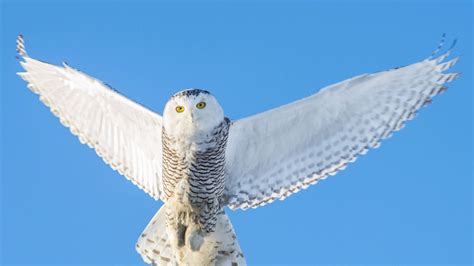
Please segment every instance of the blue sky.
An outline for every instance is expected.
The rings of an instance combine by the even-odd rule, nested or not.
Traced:
[[[449,39],[459,38],[454,53],[463,57],[455,69],[465,74],[402,130],[342,172],[285,200],[255,210],[228,212],[250,265],[303,264],[472,264],[473,177],[472,92],[472,1],[321,1],[203,2],[107,1],[46,2],[3,0],[1,8],[2,63],[1,68],[1,159],[1,261],[3,265],[22,264],[141,264],[141,259],[134,249],[137,238],[161,204],[153,200],[102,162],[93,151],[78,142],[38,100],[15,74],[20,68],[15,58],[15,39],[17,34],[24,33],[30,56],[57,64],[66,61],[71,65],[110,84],[124,94],[160,113],[170,95],[183,88],[194,87],[210,90],[219,100],[229,118],[237,119],[275,107],[311,94],[325,86],[356,75],[408,64],[426,58],[437,45],[443,32]]]

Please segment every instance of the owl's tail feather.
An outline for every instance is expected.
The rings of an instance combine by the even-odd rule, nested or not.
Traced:
[[[166,210],[164,204],[158,211],[149,223],[137,241],[136,248],[137,252],[141,255],[143,260],[148,264],[164,266],[178,265],[177,261],[174,258],[173,253],[167,233],[166,228]]]
[[[216,228],[215,232],[210,234],[213,239],[215,236],[215,241],[217,249],[217,255],[215,258],[215,266],[246,266],[246,262],[244,256],[237,239],[235,232],[231,223],[229,219],[223,211],[218,217]]]
[[[218,215],[215,230],[214,232],[203,235],[203,242],[198,250],[184,247],[179,250],[179,252],[184,252],[183,256],[176,258],[175,251],[172,246],[172,242],[168,235],[166,225],[166,204],[160,208],[141,235],[136,244],[136,249],[144,261],[149,264],[162,266],[187,265],[193,266],[198,265],[233,266],[246,266],[245,259],[239,245],[233,228],[227,216],[224,212]]]
[[[193,246],[193,243],[201,243],[191,248],[187,248],[188,244],[178,252],[178,263],[180,266],[184,265],[189,266],[246,266],[246,262],[243,254],[241,250],[234,230],[227,216],[223,210],[217,217],[216,225],[213,232],[206,233],[193,239],[193,230],[191,227],[190,234],[186,233],[189,245],[189,246]]]

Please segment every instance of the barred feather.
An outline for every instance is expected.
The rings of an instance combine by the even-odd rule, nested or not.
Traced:
[[[217,214],[222,210],[221,202],[225,183],[225,173],[224,169],[225,163],[225,152],[227,141],[228,131],[230,123],[227,118],[210,134],[210,138],[205,142],[206,149],[202,150],[198,150],[191,154],[186,155],[179,152],[175,145],[182,145],[170,136],[163,130],[162,144],[163,148],[163,184],[165,200],[169,199],[175,191],[177,185],[182,179],[186,180],[189,187],[187,198],[191,200],[190,204],[194,205],[198,209],[202,209],[199,221],[205,231],[209,232],[213,231],[216,221]]]

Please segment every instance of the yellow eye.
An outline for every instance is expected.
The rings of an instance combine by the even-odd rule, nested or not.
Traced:
[[[185,108],[182,106],[178,106],[175,108],[176,112],[180,113],[184,112]]]
[[[206,107],[206,103],[204,102],[200,102],[196,104],[196,106],[198,109],[202,109]]]

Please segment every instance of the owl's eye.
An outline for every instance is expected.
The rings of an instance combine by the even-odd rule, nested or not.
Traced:
[[[184,106],[178,106],[175,108],[176,112],[180,113],[184,112],[185,109]]]
[[[206,107],[206,103],[204,102],[200,102],[196,104],[196,106],[198,109],[202,109]]]

